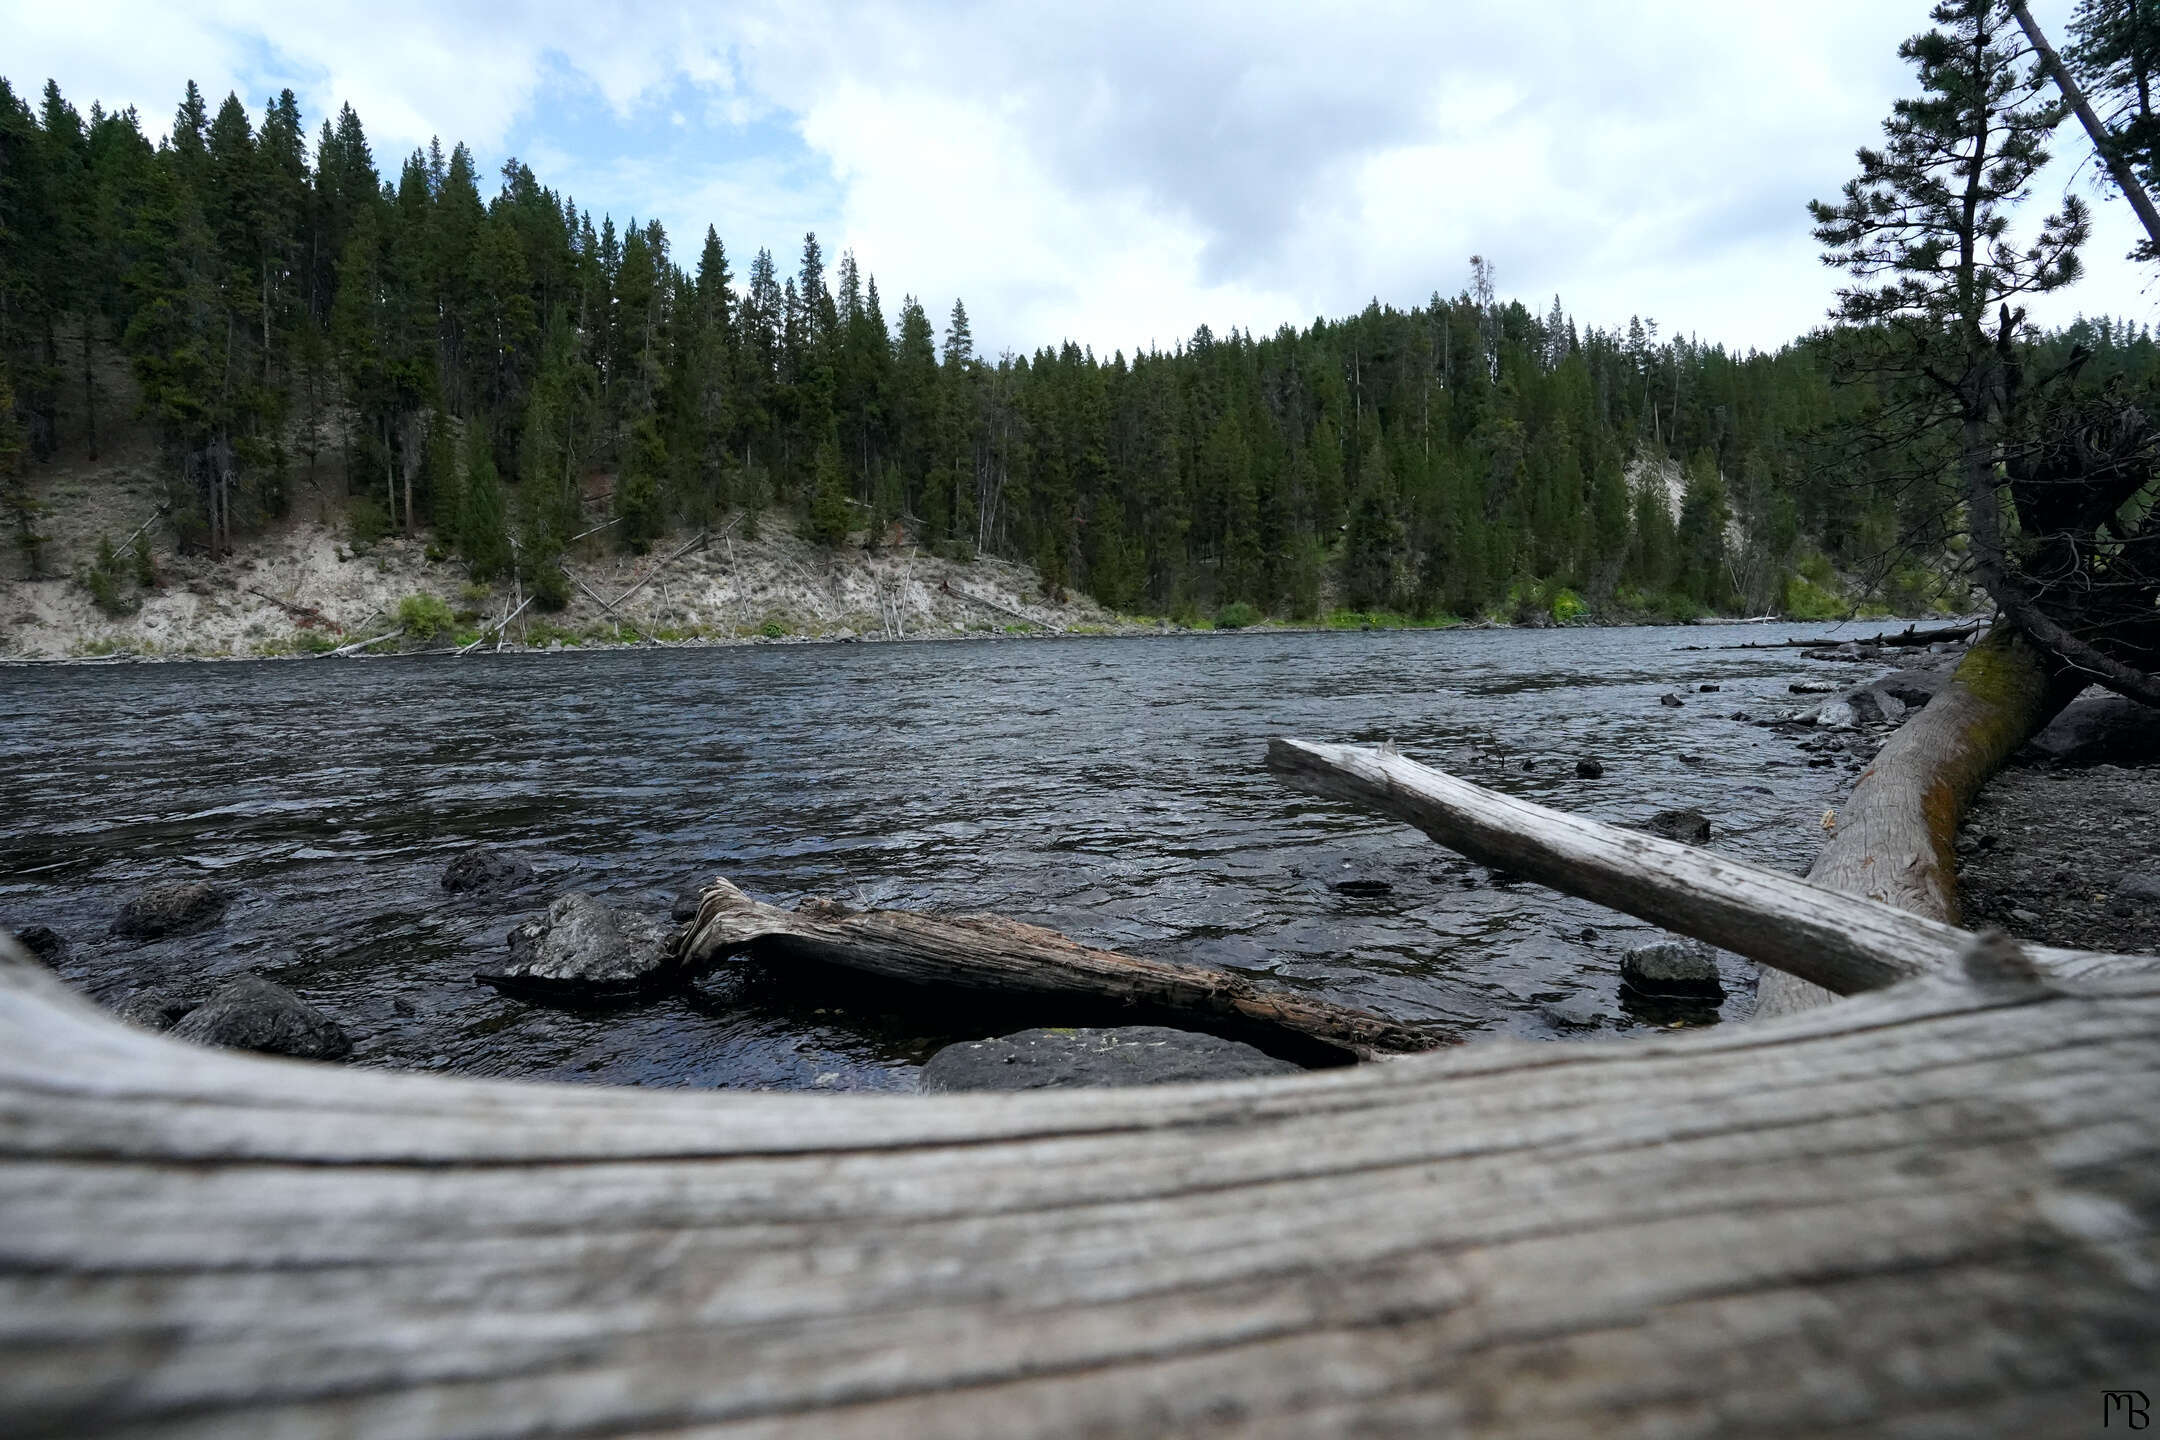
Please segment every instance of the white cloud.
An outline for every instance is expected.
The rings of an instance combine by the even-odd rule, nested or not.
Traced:
[[[539,170],[595,211],[661,216],[689,260],[708,220],[718,224],[740,271],[760,243],[788,261],[803,229],[817,227],[830,255],[852,246],[892,302],[912,290],[939,316],[962,294],[984,346],[1028,348],[1070,336],[1104,349],[1174,341],[1202,321],[1257,330],[1460,288],[1473,250],[1498,264],[1502,291],[1541,306],[1557,291],[1584,321],[1612,326],[1637,313],[1734,345],[1774,345],[1819,321],[1837,279],[1815,261],[1803,202],[1832,195],[1910,77],[1894,46],[1926,22],[1924,1],[1828,0],[1802,7],[1663,0],[1630,6],[1368,3],[1325,9],[1303,4],[894,5],[877,0],[732,5],[543,3],[509,12],[470,0],[272,8],[226,0],[198,12],[131,2],[78,10],[0,0],[18,87],[56,75],[73,97],[136,103],[161,128],[187,74],[216,95],[293,82],[313,114],[354,102],[384,163],[433,134],[468,139],[486,156],[542,133],[565,153]],[[2088,282],[2044,312],[2152,313],[2147,281],[2118,258],[2131,242],[2121,205],[2104,203]],[[650,110],[669,150],[626,154],[544,126],[566,75],[625,118]],[[790,126],[813,163],[739,151],[745,125]],[[2059,34],[2069,0],[2034,5]]]

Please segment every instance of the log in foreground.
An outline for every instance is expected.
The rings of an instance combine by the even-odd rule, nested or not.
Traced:
[[[0,1429],[12,1436],[456,1435],[1043,1436],[1158,1434],[1593,1436],[1904,1434],[2016,1437],[2094,1433],[2102,1390],[2147,1384],[2160,1343],[2160,984],[2121,980],[2005,1006],[1970,986],[1916,984],[1770,1023],[1576,1047],[1500,1042],[1314,1075],[1164,1089],[954,1097],[759,1095],[495,1082],[309,1064],[196,1048],[101,1014],[46,973],[0,962]]]
[[[1955,839],[1966,810],[1987,780],[2073,698],[2081,683],[2063,680],[2037,647],[2007,626],[1999,626],[1967,653],[1942,691],[1891,736],[1860,776],[1836,817],[1835,829],[1809,871],[1808,879],[1822,888],[1866,897],[1940,922],[1957,923]],[[1832,995],[1789,974],[1766,974],[1758,993],[1759,1014],[1773,1015],[1826,1003]]]
[[[1952,924],[1695,847],[1573,815],[1480,787],[1387,750],[1279,738],[1269,743],[1269,765],[1302,789],[1363,804],[1411,824],[1441,843],[1474,859],[1724,948],[1841,996],[1926,977],[1959,975],[1978,938]],[[2085,978],[2160,970],[2160,958],[2029,947],[2024,953],[2044,975]]]
[[[699,910],[682,943],[682,960],[692,969],[708,967],[737,952],[750,951],[769,961],[805,960],[859,972],[900,984],[1119,1007],[1147,1015],[1175,1013],[1201,1028],[1227,1027],[1245,1036],[1303,1037],[1361,1059],[1426,1050],[1454,1041],[1453,1033],[1431,1026],[1408,1024],[1226,971],[1092,949],[1050,930],[994,915],[936,916],[889,910],[857,911],[830,899],[808,899],[792,911],[758,901],[717,876],[702,890]]]

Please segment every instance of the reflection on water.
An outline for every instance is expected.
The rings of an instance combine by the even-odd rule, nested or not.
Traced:
[[[649,912],[715,870],[770,898],[832,892],[861,904],[1002,911],[1101,945],[1243,969],[1406,1018],[1438,1019],[1475,1033],[1558,1034],[1555,1015],[1602,1014],[1574,1035],[1671,1023],[1618,1004],[1616,959],[1647,927],[1601,908],[1491,876],[1404,827],[1282,788],[1261,763],[1268,736],[1380,740],[1499,788],[1613,821],[1694,805],[1718,822],[1718,848],[1797,871],[1820,843],[1819,818],[1850,776],[1798,766],[1788,743],[1728,715],[1774,713],[1803,663],[1778,652],[1683,652],[1680,647],[1788,634],[1768,628],[1278,635],[710,649],[429,659],[0,669],[0,922],[51,925],[75,945],[63,973],[102,996],[153,983],[189,987],[252,966],[299,991],[347,1026],[359,1063],[618,1083],[908,1089],[927,1050],[986,1022],[974,1015],[866,1008],[845,981],[783,987],[734,973],[637,1007],[587,1013],[537,1007],[471,983],[471,970],[550,894],[574,886]],[[204,936],[125,946],[102,933],[122,900],[143,883],[212,874],[242,893],[223,927]],[[457,848],[482,840],[524,853],[544,884],[511,897],[446,896],[437,878]],[[1727,957],[1728,1019],[1751,1004],[1751,968]],[[1577,780],[1574,760],[1602,759],[1602,779]],[[1679,711],[1656,697],[1690,688]]]

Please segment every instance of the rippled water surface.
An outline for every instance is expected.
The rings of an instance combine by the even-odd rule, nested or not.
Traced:
[[[1625,1031],[1669,1022],[1617,1004],[1616,960],[1648,927],[1540,887],[1502,882],[1399,825],[1283,788],[1262,764],[1268,736],[1380,740],[1499,788],[1612,821],[1693,805],[1717,822],[1716,847],[1791,870],[1803,868],[1849,772],[1805,769],[1787,740],[1729,716],[1782,709],[1788,680],[1826,668],[1775,651],[1692,650],[1793,632],[1738,628],[1293,634],[626,651],[445,659],[0,669],[0,924],[50,924],[74,946],[62,973],[107,999],[153,983],[189,991],[250,967],[296,989],[349,1029],[356,1063],[621,1083],[751,1087],[908,1088],[930,1049],[981,1027],[959,1013],[862,1011],[845,983],[780,991],[733,966],[687,992],[603,1012],[540,1007],[472,983],[512,925],[569,887],[648,912],[715,871],[770,898],[830,893],[862,903],[1003,911],[1101,945],[1253,971],[1394,1015],[1447,1021],[1464,1032],[1554,1036],[1553,1006]],[[148,882],[213,876],[241,892],[224,925],[208,934],[134,946],[104,933],[123,899]],[[437,883],[446,859],[475,840],[520,851],[542,871],[543,885],[508,897],[446,896]],[[1727,956],[1728,1020],[1751,1005],[1753,967]],[[1349,897],[1332,888],[1343,879],[1386,881],[1387,894]],[[1583,755],[1604,761],[1603,779],[1574,778]]]

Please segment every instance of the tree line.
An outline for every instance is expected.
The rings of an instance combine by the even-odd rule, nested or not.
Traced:
[[[1231,604],[1303,619],[1324,603],[1432,616],[1570,609],[1679,613],[1785,609],[1809,574],[1862,571],[1907,603],[1927,599],[1930,511],[1894,481],[1910,459],[1825,443],[1877,400],[1838,377],[1839,331],[1826,330],[1765,355],[1660,333],[1652,320],[1606,331],[1496,296],[1492,266],[1476,257],[1462,291],[1265,335],[1202,328],[1170,349],[1102,356],[1071,343],[992,358],[978,353],[960,300],[938,320],[911,294],[889,316],[875,276],[807,235],[790,269],[761,248],[739,278],[715,227],[687,256],[657,222],[599,220],[513,159],[485,183],[467,146],[413,152],[386,175],[350,105],[309,135],[289,89],[254,115],[233,95],[214,110],[190,81],[166,138],[153,143],[133,110],[78,112],[49,81],[35,107],[0,80],[0,389],[0,453],[17,540],[37,563],[35,505],[20,477],[70,442],[94,454],[114,400],[100,393],[100,357],[124,354],[172,481],[179,536],[216,555],[288,507],[296,480],[340,459],[360,532],[429,530],[482,580],[517,572],[548,601],[562,600],[558,554],[603,517],[611,540],[640,550],[669,527],[783,506],[826,545],[905,532],[925,545],[1008,554],[1120,611],[1203,614]],[[2045,342],[2101,350],[2106,372],[2150,376],[2154,345],[2140,325],[2086,322]]]

